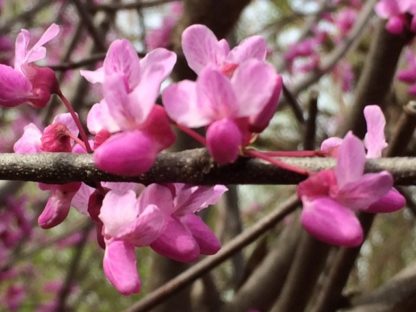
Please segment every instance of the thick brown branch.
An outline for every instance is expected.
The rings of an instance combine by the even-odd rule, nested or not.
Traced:
[[[159,156],[154,165],[148,172],[136,177],[119,176],[106,173],[97,169],[94,165],[92,156],[87,154],[47,153],[22,155],[10,153],[0,154],[0,179],[5,180],[38,181],[49,183],[67,183],[73,181],[83,181],[90,183],[100,181],[135,182],[147,184],[158,182],[159,183],[179,182],[204,185],[210,185],[219,183],[226,184],[296,184],[305,179],[303,175],[279,168],[259,160],[242,157],[232,165],[220,166],[215,164],[207,153],[205,149],[194,149],[175,153],[163,153]],[[416,158],[406,157],[389,158],[371,159],[367,161],[366,168],[367,172],[375,172],[383,170],[387,170],[391,172],[397,184],[406,185],[416,185]],[[296,158],[282,157],[281,160],[289,164],[302,167],[312,171],[317,171],[335,166],[335,160],[331,158],[318,158],[302,157]]]

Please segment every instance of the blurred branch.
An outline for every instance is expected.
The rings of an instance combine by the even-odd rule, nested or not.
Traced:
[[[118,3],[120,4],[110,3],[97,4],[91,7],[88,9],[92,12],[102,11],[109,12],[113,12],[123,10],[130,10],[147,8],[165,4],[172,2],[179,1],[181,0],[152,0],[148,1],[139,1],[127,3]]]
[[[179,275],[151,293],[129,308],[124,312],[139,312],[148,311],[183,288],[188,285],[226,260],[269,230],[278,222],[282,220],[288,214],[295,210],[299,203],[297,196],[292,196],[287,200],[277,209],[272,212],[261,219],[255,224],[243,232],[228,243],[216,254],[205,258],[183,273]]]

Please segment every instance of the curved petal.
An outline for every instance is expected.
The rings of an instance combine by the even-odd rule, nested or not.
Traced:
[[[232,82],[235,94],[237,96],[238,110],[238,117],[248,117],[259,114],[269,102],[275,89],[277,75],[273,67],[269,64],[253,59],[252,59],[240,64],[232,78]]]
[[[95,189],[83,183],[81,183],[81,185],[79,189],[73,198],[71,203],[72,207],[73,207],[81,213],[81,214],[88,215],[88,205],[91,194],[93,194],[95,190]]]
[[[24,103],[28,101],[32,95],[32,86],[29,80],[20,72],[7,65],[0,64],[0,106],[7,107],[13,107]]]
[[[360,245],[363,239],[363,232],[360,224],[357,218],[353,212],[335,201],[327,197],[319,197],[312,200],[303,200],[303,209],[301,215],[301,222],[304,227],[311,235],[324,242],[333,245],[349,247],[354,247]]]
[[[189,66],[195,73],[199,74],[202,70],[202,69],[208,65],[213,65],[220,68],[226,56],[226,50],[223,43],[219,43],[214,33],[206,26],[197,24],[188,27],[182,34],[182,49]]]
[[[210,228],[205,224],[201,218],[193,214],[188,214],[180,218],[181,221],[189,230],[198,244],[200,249],[200,253],[206,255],[211,255],[216,253],[221,247],[221,243]]]
[[[384,130],[386,122],[382,111],[379,106],[375,105],[369,105],[364,108],[364,115],[366,120],[367,126],[367,132],[364,139],[364,143],[367,149],[367,157],[372,158],[377,158],[382,156],[382,151],[387,145],[384,134]]]
[[[110,76],[115,74],[123,77],[123,79],[127,84],[129,89],[132,89],[139,83],[141,74],[139,58],[136,51],[134,47],[128,40],[124,39],[119,39],[112,42],[109,48],[103,63],[103,68],[105,76]]]
[[[173,211],[173,198],[171,190],[167,187],[159,184],[154,183],[146,187],[139,197],[138,202],[139,211],[144,211],[148,205],[154,205],[158,207],[160,211],[162,211],[168,215],[170,215]]]
[[[23,134],[18,141],[14,144],[13,149],[15,153],[22,154],[26,154],[39,153],[40,151],[42,133],[38,127],[35,124],[31,123],[24,127],[24,131]]]
[[[62,192],[58,189],[54,189],[51,193],[44,209],[38,218],[38,223],[42,228],[47,229],[55,226],[63,222],[67,216],[69,212],[72,199],[76,192],[72,192],[68,193],[66,192]]]
[[[365,161],[365,152],[363,143],[355,136],[350,131],[343,140],[341,144],[338,149],[337,162],[335,169],[338,184],[339,188],[341,188],[348,183],[354,182],[361,178],[362,174],[363,176]]]
[[[406,200],[403,195],[402,195],[394,188],[392,188],[389,192],[376,202],[370,205],[365,211],[365,212],[372,213],[380,213],[393,212],[401,209],[405,206],[406,202]]]
[[[109,138],[96,149],[94,153],[94,162],[99,169],[107,172],[121,175],[132,176],[138,175],[147,171],[152,166],[157,155],[158,147],[158,143],[138,129],[133,131],[121,132]]]
[[[343,139],[336,137],[331,137],[329,138],[324,140],[321,144],[320,150],[325,153],[333,157],[336,157],[338,153],[338,149],[341,144],[342,144]]]
[[[216,120],[229,117],[239,117],[240,107],[237,98],[230,80],[221,72],[212,68],[205,68],[200,74],[196,83],[196,90],[198,106],[201,111],[201,114],[212,120]]]
[[[197,259],[200,254],[200,250],[198,245],[192,235],[189,231],[181,222],[174,218],[170,217],[168,220],[167,226],[163,233],[151,244],[151,248],[161,255],[165,256],[177,261],[184,262],[191,262]]]
[[[111,238],[122,238],[127,234],[134,230],[134,224],[138,216],[139,211],[138,211],[136,195],[133,191],[130,190],[124,193],[119,193],[115,191],[110,191],[105,195],[100,212],[99,217],[104,225],[104,236]]]
[[[27,53],[26,58],[26,63],[34,62],[44,58],[46,55],[46,50],[43,46],[48,42],[54,38],[59,34],[60,30],[59,26],[57,24],[53,24],[48,27],[48,28],[42,35],[40,38]]]
[[[140,62],[141,69],[142,73],[141,83],[150,78],[151,77],[154,81],[155,84],[160,84],[169,76],[172,71],[177,59],[176,54],[173,52],[163,48],[158,48],[149,52]]]
[[[137,269],[136,258],[134,247],[131,245],[122,241],[116,240],[106,244],[103,262],[104,273],[111,284],[123,295],[129,295],[139,292],[141,287],[139,276]]]
[[[21,70],[21,66],[25,63],[26,59],[26,57],[31,36],[29,31],[25,29],[22,29],[19,33],[16,39],[15,46],[15,58],[14,65],[15,69],[22,71]]]
[[[211,117],[201,111],[198,106],[196,92],[196,87],[195,82],[185,80],[171,85],[164,90],[162,97],[165,109],[169,116],[177,123],[188,127],[195,128],[207,125],[212,121]]]
[[[372,173],[363,175],[359,180],[349,183],[340,188],[336,198],[344,205],[355,210],[366,210],[369,206],[377,201],[387,194],[393,185],[393,179],[390,173],[386,171],[383,171],[378,173]]]
[[[213,158],[218,164],[222,165],[234,162],[238,157],[243,137],[241,132],[237,125],[232,120],[228,119],[222,119],[211,124],[208,129],[206,135],[206,145],[209,152]]]
[[[105,78],[104,69],[102,66],[94,71],[86,70],[80,70],[80,74],[88,81],[91,83],[95,84],[96,83],[104,83]]]
[[[267,44],[265,39],[261,36],[251,36],[242,41],[239,45],[232,49],[225,61],[239,64],[251,58],[254,58],[262,61],[266,59],[267,53]]]
[[[113,117],[110,111],[106,102],[103,99],[101,102],[94,104],[88,113],[87,118],[87,125],[88,129],[91,133],[96,134],[102,130],[106,130],[112,133],[122,130],[121,126],[118,123]]]
[[[176,208],[175,215],[179,215],[192,214],[201,211],[209,206],[217,203],[222,195],[229,189],[223,185],[207,186],[195,186],[178,183],[174,183],[175,189],[175,202]]]

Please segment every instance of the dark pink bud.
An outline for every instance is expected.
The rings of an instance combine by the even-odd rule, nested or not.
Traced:
[[[46,127],[41,138],[41,150],[47,152],[71,152],[72,148],[71,143],[70,130],[63,124],[59,123],[55,123]]]
[[[211,124],[207,130],[206,137],[207,147],[211,155],[217,163],[221,165],[234,162],[238,158],[240,147],[242,143],[243,138],[242,134],[240,130],[234,121],[230,119],[222,119]]]
[[[116,134],[107,140],[94,151],[94,161],[97,167],[102,170],[110,173],[129,176],[134,176],[146,172],[153,164],[157,154],[159,146],[155,140],[145,133],[139,130],[134,130]]]
[[[25,68],[25,72],[28,78],[32,85],[32,97],[30,101],[35,107],[39,108],[43,108],[49,101],[51,94],[59,93],[59,85],[56,78],[55,74],[53,70],[47,67],[38,67],[34,65],[29,65]]]

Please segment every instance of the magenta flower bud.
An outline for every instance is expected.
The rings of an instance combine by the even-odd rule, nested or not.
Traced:
[[[43,108],[49,101],[51,94],[59,93],[59,85],[53,70],[47,67],[39,67],[32,65],[28,65],[25,69],[26,75],[32,84],[32,98],[28,101],[38,108]]]
[[[399,210],[405,206],[406,202],[406,200],[403,195],[402,195],[394,188],[392,188],[389,192],[376,202],[374,203],[366,210],[365,211],[369,213],[378,213],[393,212]]]
[[[41,139],[41,150],[47,152],[71,152],[72,150],[70,132],[68,128],[64,124],[60,123],[53,123],[44,129]]]
[[[157,147],[155,142],[149,136],[138,130],[128,131],[117,134],[107,140],[94,151],[94,161],[97,167],[102,170],[110,173],[122,175],[133,176],[146,172],[152,166],[157,154]]]
[[[242,135],[240,130],[234,121],[226,118],[215,122],[211,124],[208,128],[206,135],[207,148],[211,155],[218,164],[222,165],[234,162],[238,158],[240,145],[242,144]]]
[[[405,24],[405,20],[404,16],[394,16],[389,19],[386,25],[386,28],[390,33],[395,34],[400,34],[403,32]]]

